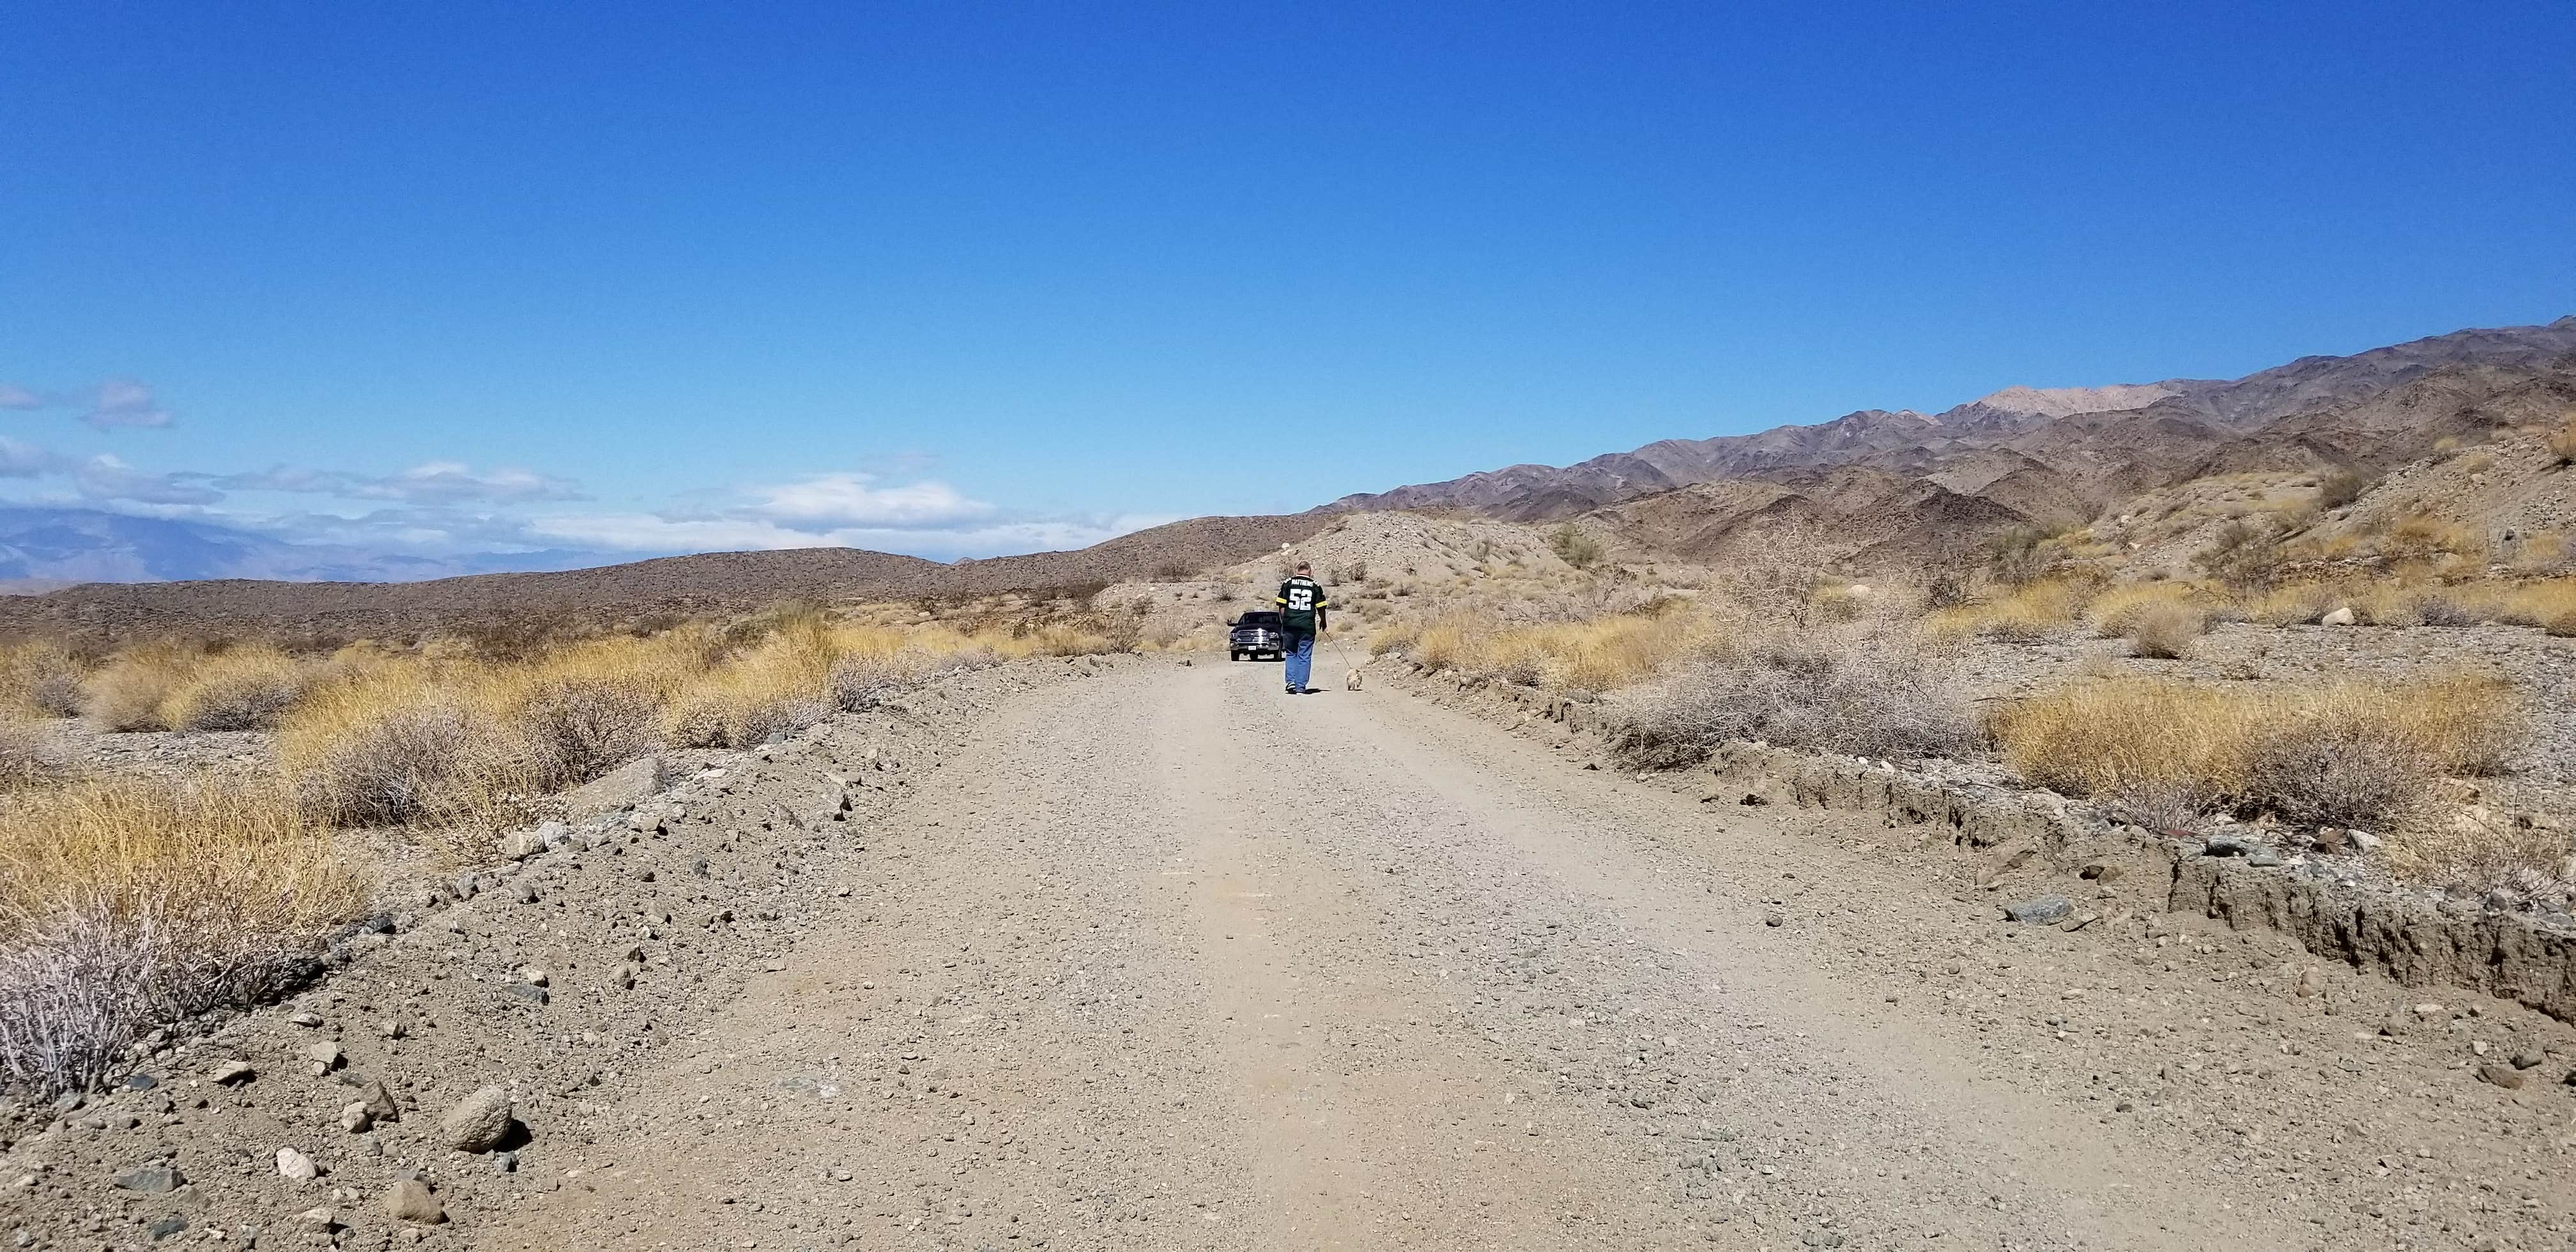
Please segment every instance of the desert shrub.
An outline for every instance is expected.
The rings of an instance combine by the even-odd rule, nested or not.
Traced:
[[[2550,617],[2543,625],[2544,632],[2553,637],[2576,637],[2576,610]]]
[[[180,642],[160,641],[126,649],[88,678],[83,710],[104,729],[121,732],[171,730],[165,714],[170,697],[179,690],[203,656],[199,648]]]
[[[2546,446],[2553,467],[2576,464],[2576,418],[2571,418],[2547,437]]]
[[[2134,656],[2155,659],[2176,659],[2186,655],[2194,642],[2208,630],[2208,616],[2199,609],[2181,604],[2168,603],[2146,606],[2129,615],[2125,632]]]
[[[64,772],[65,764],[43,727],[31,718],[19,715],[0,714],[0,791],[13,791],[54,781]]]
[[[2179,606],[2198,606],[2204,598],[2189,584],[2176,582],[2138,582],[2115,586],[2094,597],[2083,613],[2093,624],[2097,638],[2120,638],[2129,634],[2140,616],[2155,610]]]
[[[65,648],[47,641],[31,641],[0,648],[0,709],[13,709],[32,716],[65,717],[77,714],[82,706],[84,673],[79,663]]]
[[[2285,559],[2279,533],[2269,526],[2237,519],[2221,527],[2208,546],[2192,558],[2195,566],[2227,586],[2242,590],[2259,590],[2272,586]]]
[[[1972,636],[2011,642],[2034,642],[2058,635],[2069,628],[2090,597],[2089,587],[2075,580],[2060,578],[2025,583],[2001,598],[1935,612],[1925,619],[1925,630],[1934,637],[1961,638]]]
[[[1669,677],[1624,703],[1612,747],[1622,761],[1636,767],[1673,768],[1697,764],[1728,740],[1759,740],[1783,746],[1857,755],[1906,759],[1962,755],[1977,746],[1977,731],[1964,700],[1897,641],[1862,635],[1783,635],[1760,640],[1735,652],[1681,665]]]
[[[1992,579],[2007,586],[2021,586],[2046,574],[2054,555],[2046,548],[2046,534],[2034,528],[2017,527],[1994,536],[1985,544],[1984,559],[1987,572]]]
[[[165,698],[156,720],[170,729],[205,731],[234,731],[270,728],[301,697],[311,672],[308,667],[274,648],[261,645],[245,645],[197,658],[178,678]]]
[[[1599,539],[1571,525],[1561,525],[1551,532],[1548,541],[1552,551],[1568,565],[1580,570],[1588,570],[1601,562],[1606,554]]]
[[[2330,473],[2319,481],[2315,503],[2321,509],[2334,509],[2348,506],[2365,494],[2373,483],[2371,478],[2355,470],[2346,469]]]
[[[2228,808],[2250,816],[2266,812],[2297,820],[2379,825],[2403,817],[2422,799],[2428,780],[2447,774],[2491,773],[2522,742],[2527,726],[2510,688],[2491,680],[2463,677],[2408,684],[2333,683],[2301,688],[2220,688],[2152,678],[2083,682],[2007,706],[1989,720],[1990,729],[2014,769],[2035,785],[2104,800],[2140,819]]]
[[[1410,657],[1430,671],[1437,672],[1454,667],[1467,655],[1466,629],[1454,621],[1442,621],[1427,626],[1416,636]]]
[[[2251,620],[2270,626],[2311,625],[2345,601],[2343,594],[2331,587],[2314,583],[2304,583],[2267,590],[2245,603],[2245,613]]]
[[[508,723],[526,746],[529,784],[541,791],[580,785],[659,748],[660,695],[653,687],[600,674],[556,674],[537,678],[513,699]]]
[[[826,635],[818,631],[802,630],[780,635],[701,674],[677,694],[664,717],[665,736],[674,746],[743,748],[780,738],[824,718],[830,711],[830,673],[834,656]]]
[[[299,800],[316,820],[337,826],[416,822],[497,824],[513,816],[533,770],[525,746],[490,710],[412,670],[399,668],[358,676],[315,691],[280,723],[277,749],[281,765],[297,785]]]
[[[42,1093],[98,1087],[123,1068],[131,1045],[150,1029],[220,1007],[250,1005],[272,996],[299,978],[329,929],[364,909],[367,877],[335,855],[327,839],[304,822],[293,799],[270,779],[246,781],[121,779],[86,782],[24,798],[0,817],[0,1071],[12,1084]]]
[[[834,660],[828,678],[831,701],[834,707],[844,712],[863,712],[878,707],[903,684],[904,675],[889,658],[871,653],[847,653]]]

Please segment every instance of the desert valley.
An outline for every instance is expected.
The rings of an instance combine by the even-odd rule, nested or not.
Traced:
[[[1935,414],[1884,411],[1347,496],[1298,515],[1193,518],[1070,551],[944,563],[841,547],[745,552],[415,582],[95,582],[0,599],[0,1223],[22,1247],[1202,1247],[1441,1246],[2567,1248],[2576,1221],[2576,317],[2298,360],[2242,378],[2002,391]],[[1303,559],[1331,592],[1315,696],[1284,699],[1274,664],[1230,660],[1226,631]]]

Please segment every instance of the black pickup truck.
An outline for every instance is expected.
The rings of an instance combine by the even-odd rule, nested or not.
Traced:
[[[1279,659],[1283,657],[1284,635],[1280,613],[1273,611],[1253,611],[1242,614],[1231,624],[1230,653],[1232,660],[1259,659]]]

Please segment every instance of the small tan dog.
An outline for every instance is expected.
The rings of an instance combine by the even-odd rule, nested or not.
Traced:
[[[1350,691],[1362,691],[1363,675],[1359,669],[1353,668],[1347,671],[1346,682],[1346,689]]]

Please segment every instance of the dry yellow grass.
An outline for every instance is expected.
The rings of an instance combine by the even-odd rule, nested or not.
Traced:
[[[2153,609],[2177,607],[2204,608],[2212,597],[2188,582],[2164,581],[2122,584],[2108,589],[2093,598],[2084,610],[2084,616],[2092,622],[2096,635],[2105,638],[2121,637],[2129,633],[2139,615]]]
[[[2217,807],[2273,812],[2298,820],[2380,825],[2406,817],[2420,801],[2422,789],[2435,776],[2491,772],[2519,744],[2525,731],[2523,712],[2509,685],[2477,676],[2459,676],[2406,684],[2340,682],[2307,687],[2217,687],[2151,678],[2082,682],[2006,707],[1990,719],[1990,729],[2012,767],[2031,782],[2070,794],[2104,798],[2161,824],[2180,824]]]
[[[2011,641],[2036,641],[2069,629],[2092,598],[2090,585],[2071,579],[2047,579],[2020,586],[2006,595],[1986,601],[1937,611],[1925,618],[1924,632],[1935,640],[1981,637]]]
[[[0,938],[26,922],[64,908],[104,902],[119,916],[150,914],[166,922],[189,920],[215,931],[240,930],[272,935],[315,929],[355,915],[366,902],[369,876],[346,861],[271,780],[201,778],[179,781],[134,778],[92,779],[17,799],[0,822]]]
[[[41,1093],[94,1086],[127,1061],[127,1050],[144,1031],[222,1006],[254,1004],[274,994],[331,927],[364,911],[372,876],[341,857],[272,780],[90,779],[16,798],[0,819],[0,1079]]]
[[[205,731],[233,731],[268,728],[300,698],[314,668],[271,646],[253,644],[235,647],[188,662],[170,688],[153,720],[166,728]]]
[[[83,710],[103,728],[114,731],[142,731],[171,729],[164,716],[169,699],[186,681],[189,674],[203,659],[201,651],[193,645],[172,641],[157,641],[126,649],[89,677]]]
[[[85,671],[65,649],[49,641],[35,640],[0,646],[0,710],[25,716],[64,717],[80,712]]]
[[[1695,647],[1706,634],[1706,624],[1695,615],[1660,606],[1651,611],[1609,614],[1585,620],[1502,627],[1481,616],[1457,614],[1426,624],[1394,624],[1375,633],[1369,649],[1378,656],[1397,649],[1432,671],[1456,669],[1499,677],[1525,685],[1605,692],[1646,680]]]

